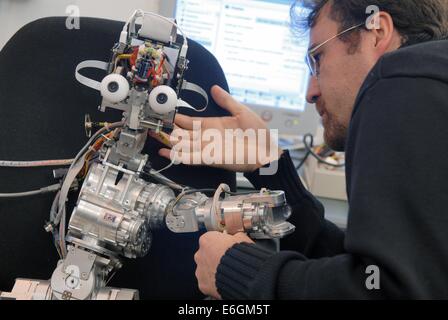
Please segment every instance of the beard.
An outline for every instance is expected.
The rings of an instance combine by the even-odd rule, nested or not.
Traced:
[[[327,120],[324,124],[324,139],[326,144],[333,150],[339,152],[344,152],[347,138],[347,134],[348,130],[347,126],[341,124],[333,117],[327,113]]]
[[[332,99],[331,105],[326,105],[326,100],[321,96],[316,105],[319,110],[323,111],[322,122],[324,129],[324,140],[328,147],[337,152],[343,152],[345,151],[349,125],[356,95],[350,95],[350,90],[346,89],[344,93],[339,95],[332,91],[329,94],[330,97],[337,97]]]

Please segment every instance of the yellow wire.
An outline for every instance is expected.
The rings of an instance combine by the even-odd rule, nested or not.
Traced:
[[[122,54],[118,56],[119,61],[120,60],[125,59],[130,59],[132,56],[132,54]]]

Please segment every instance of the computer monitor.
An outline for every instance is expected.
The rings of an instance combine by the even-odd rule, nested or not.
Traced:
[[[175,0],[171,1],[163,0],[160,9],[162,14],[175,17],[179,25],[188,37],[198,42],[214,54],[223,68],[232,94],[236,99],[249,106],[263,118],[272,129],[278,129],[280,134],[299,136],[309,133],[315,134],[319,121],[319,117],[313,105],[307,104],[305,100],[309,77],[309,71],[305,63],[305,57],[308,46],[308,37],[295,37],[291,31],[290,22],[290,14],[291,0]]]

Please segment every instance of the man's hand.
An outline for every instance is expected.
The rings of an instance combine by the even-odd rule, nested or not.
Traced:
[[[185,164],[190,165],[207,165],[237,172],[251,172],[278,159],[282,152],[270,134],[264,121],[246,106],[238,102],[220,87],[214,86],[211,91],[212,96],[215,102],[224,109],[230,112],[232,116],[222,117],[213,117],[209,118],[193,117],[177,114],[175,120],[175,130],[171,136],[162,133],[162,136],[150,135],[168,146],[159,151],[160,155],[171,160],[175,157]],[[226,140],[226,129],[240,129],[244,134],[236,134],[232,136],[233,144]],[[212,131],[207,129],[212,129],[222,137],[222,141],[217,141],[209,135]],[[255,141],[243,135],[250,132],[255,133]],[[206,156],[212,152],[211,158],[218,161],[204,160]],[[171,152],[171,148],[176,152]]]
[[[229,248],[238,243],[244,242],[253,243],[253,242],[245,233],[239,233],[234,236],[217,232],[208,232],[201,236],[199,243],[200,246],[194,257],[197,266],[195,275],[198,281],[199,288],[202,293],[217,299],[221,299],[216,286],[216,272],[221,259]]]

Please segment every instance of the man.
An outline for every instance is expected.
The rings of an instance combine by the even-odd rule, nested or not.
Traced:
[[[293,212],[290,220],[296,227],[294,234],[282,240],[282,251],[274,253],[262,249],[241,233],[235,236],[212,232],[204,234],[200,240],[200,248],[195,257],[199,287],[204,294],[223,299],[304,299],[448,298],[448,140],[448,40],[448,6],[447,0],[312,0],[305,3],[311,10],[308,19],[311,35],[309,61],[312,75],[307,96],[309,103],[315,103],[324,125],[326,143],[335,150],[346,152],[347,189],[350,207],[348,225],[345,233],[324,219],[324,207],[302,186],[287,152],[283,152],[278,160],[278,172],[272,176],[263,176],[258,173],[261,165],[220,166],[231,170],[244,171],[256,188],[266,187],[275,190],[284,190]],[[217,103],[231,112],[232,117],[202,120],[202,128],[263,128],[264,124],[258,117],[216,86],[211,92]],[[193,118],[178,115],[177,124],[187,131],[192,129]],[[370,5],[376,6],[381,10],[370,20]],[[162,149],[159,154],[169,157],[170,150]],[[294,5],[305,5],[299,1]]]

